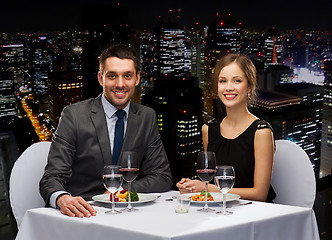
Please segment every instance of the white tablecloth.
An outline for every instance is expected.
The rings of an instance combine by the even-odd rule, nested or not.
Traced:
[[[181,239],[200,240],[225,239],[267,240],[272,239],[281,240],[315,240],[319,238],[316,220],[312,209],[292,206],[255,202],[249,205],[231,207],[233,215],[224,216],[213,213],[204,213],[196,211],[200,206],[192,204],[189,213],[185,214],[175,213],[172,202],[164,199],[179,194],[176,192],[164,193],[154,202],[137,205],[140,211],[132,212],[124,212],[116,215],[104,214],[107,208],[95,206],[97,216],[89,218],[72,218],[61,214],[59,210],[48,208],[41,208],[29,210],[25,215],[17,236],[16,240],[55,240],[64,239],[77,240],[124,239],[138,240],[161,239]],[[219,210],[219,205],[214,207]]]

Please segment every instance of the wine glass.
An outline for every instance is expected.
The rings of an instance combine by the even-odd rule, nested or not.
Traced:
[[[235,181],[235,174],[234,167],[232,166],[227,166],[224,165],[216,167],[215,182],[216,185],[221,192],[223,196],[223,198],[222,211],[216,212],[225,215],[229,215],[233,213],[229,211],[226,211],[226,193],[230,191],[234,185]]]
[[[135,211],[139,209],[137,209],[132,207],[131,202],[131,182],[135,180],[138,175],[139,171],[138,164],[138,160],[137,153],[135,152],[123,152],[121,156],[121,167],[120,171],[123,175],[123,179],[128,183],[128,206],[122,211]]]
[[[215,175],[216,159],[214,152],[199,152],[197,157],[196,168],[197,175],[205,184],[205,206],[202,208],[197,210],[199,211],[208,212],[215,211],[215,210],[208,207],[208,183],[212,180]]]
[[[111,193],[112,197],[112,207],[110,211],[106,211],[105,213],[109,213],[113,214],[122,212],[115,210],[114,194],[122,184],[122,179],[123,177],[121,173],[120,172],[120,168],[122,168],[118,165],[105,165],[103,169],[103,183],[106,189]]]

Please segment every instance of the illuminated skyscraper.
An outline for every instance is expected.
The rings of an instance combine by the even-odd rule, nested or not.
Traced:
[[[82,65],[82,36],[81,32],[75,31],[65,31],[67,32],[62,32],[58,34],[54,35],[54,66],[53,71],[77,71],[81,75]]]
[[[154,92],[155,104],[148,104],[156,110],[158,127],[170,162],[172,172],[175,182],[179,181],[183,177],[191,177],[195,175],[195,164],[197,152],[202,150],[202,144],[201,127],[203,123],[202,118],[202,91],[198,86],[198,79],[191,77],[170,77],[168,76],[159,78],[155,84]]]
[[[332,117],[332,61],[326,61],[324,64],[325,70],[324,93],[323,112],[322,133],[321,154],[320,171],[319,178],[325,177],[332,174]]]
[[[49,99],[48,103],[49,109],[49,115],[55,126],[57,126],[61,113],[62,109],[66,106],[80,101],[83,99],[83,82],[81,78],[77,76],[77,73],[73,71],[67,72],[54,72],[49,75],[50,80]]]
[[[285,93],[297,96],[302,98],[302,104],[309,107],[309,109],[313,108],[315,111],[316,120],[311,125],[309,128],[315,127],[316,131],[311,133],[316,134],[316,140],[314,143],[314,148],[313,155],[311,158],[315,163],[315,167],[319,167],[321,150],[322,126],[322,120],[323,98],[323,87],[321,86],[308,83],[300,82],[302,83],[291,83],[281,84],[275,87],[276,91]],[[305,141],[308,138],[304,138]]]
[[[296,143],[305,150],[314,166],[316,165],[316,153],[318,150],[315,145],[318,140],[317,135],[316,109],[313,107],[306,106],[302,103],[302,99],[303,98],[276,92],[266,91],[259,91],[258,96],[251,109],[256,116],[269,122],[272,126],[274,130],[274,135],[275,139],[286,139]]]
[[[13,80],[13,73],[11,72],[4,72],[0,71],[0,121],[2,128],[6,125],[11,121],[18,115],[18,113],[15,95]]]
[[[266,37],[264,47],[264,55],[266,67],[272,64],[278,64],[282,62],[282,38],[281,36],[275,27],[274,27],[270,29],[269,29],[266,35]]]
[[[144,95],[149,92],[154,90],[153,89],[153,84],[156,79],[157,75],[156,62],[156,52],[155,39],[154,35],[146,31],[142,33],[140,37],[141,41],[140,49],[141,61],[141,67],[140,84],[142,87],[142,95]]]
[[[48,36],[42,35],[31,35],[30,38],[30,44],[29,42],[30,52],[31,69],[32,87],[33,93],[39,96],[43,96],[47,95],[48,91],[48,73],[53,72],[53,62],[54,56],[53,49],[54,47],[52,41]]]
[[[218,98],[217,91],[217,85],[215,80],[214,77],[215,66],[218,60],[226,53],[218,50],[213,50],[207,49],[206,51],[205,49],[204,66],[204,81],[203,98],[204,110],[203,108],[204,114],[204,120],[205,122],[212,119],[212,116],[214,116],[214,112],[213,101]]]
[[[241,23],[236,21],[232,18],[230,18],[230,13],[227,18],[228,19],[222,20],[218,14],[214,23],[209,26],[207,40],[207,44],[204,56],[204,88],[203,92],[204,112],[204,120],[207,121],[211,119],[215,115],[213,111],[213,104],[214,100],[218,98],[217,93],[216,85],[213,77],[216,63],[221,57],[230,52],[239,52],[240,50],[241,27]]]
[[[241,28],[241,22],[237,22],[229,16],[224,20],[218,16],[214,23],[209,26],[208,41],[208,49],[230,52],[240,52]]]
[[[13,72],[13,74],[14,84],[18,84],[23,80],[23,76],[24,72],[26,69],[27,60],[25,56],[25,49],[23,44],[9,44],[5,45],[0,45],[0,71],[9,71]]]
[[[7,126],[8,123],[13,121],[13,120],[18,114],[15,93],[18,89],[20,81],[24,78],[22,76],[26,66],[26,61],[24,55],[24,46],[21,44],[7,44],[5,45],[0,45],[0,120],[2,127]]]
[[[191,53],[192,51],[191,58],[191,75],[198,78],[199,80],[199,87],[202,88],[204,87],[204,54],[206,47],[206,43],[205,38],[206,36],[205,31],[201,31],[198,23],[197,22],[196,27],[196,28],[191,30],[190,32],[191,46]]]
[[[178,177],[191,177],[195,175],[195,162],[198,151],[202,151],[202,134],[201,136],[202,119],[201,115],[200,108],[191,107],[187,106],[178,110],[178,114],[176,125],[176,141],[177,145],[176,150],[178,162],[177,165],[181,170],[181,175],[178,175]]]
[[[241,30],[241,45],[240,52],[252,58],[263,61],[263,55],[262,50],[264,47],[264,34],[259,32],[255,32],[243,30],[242,32]]]
[[[179,28],[174,25],[163,27],[162,28],[162,24],[158,29],[156,34],[157,38],[157,70],[158,76],[190,76],[191,72],[191,49],[190,45],[188,41],[188,37],[185,30]]]

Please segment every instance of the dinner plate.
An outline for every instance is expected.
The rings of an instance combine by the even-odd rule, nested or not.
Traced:
[[[138,203],[145,203],[153,201],[157,199],[158,197],[157,195],[151,194],[138,193],[139,201],[130,202],[133,204]],[[92,197],[93,200],[97,202],[108,203],[112,203],[112,201],[110,201],[110,194],[99,194],[101,195],[96,195]],[[122,204],[126,205],[129,203],[127,202],[114,202],[117,204],[122,205]]]
[[[214,199],[214,201],[208,201],[208,203],[218,203],[218,204],[223,202],[223,198],[222,193],[214,192],[210,192]],[[226,196],[226,202],[232,201],[240,199],[240,196],[236,194],[227,193]],[[205,201],[195,201],[191,200],[191,203],[204,204],[205,204]],[[189,197],[199,194],[200,193],[190,193],[188,194],[184,194],[182,195],[187,195]]]

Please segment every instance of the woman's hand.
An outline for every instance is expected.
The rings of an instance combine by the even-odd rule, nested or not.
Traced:
[[[181,194],[188,193],[196,192],[200,192],[204,190],[205,190],[205,186],[204,182],[197,180],[192,180],[188,178],[182,178],[176,185],[178,188]]]

